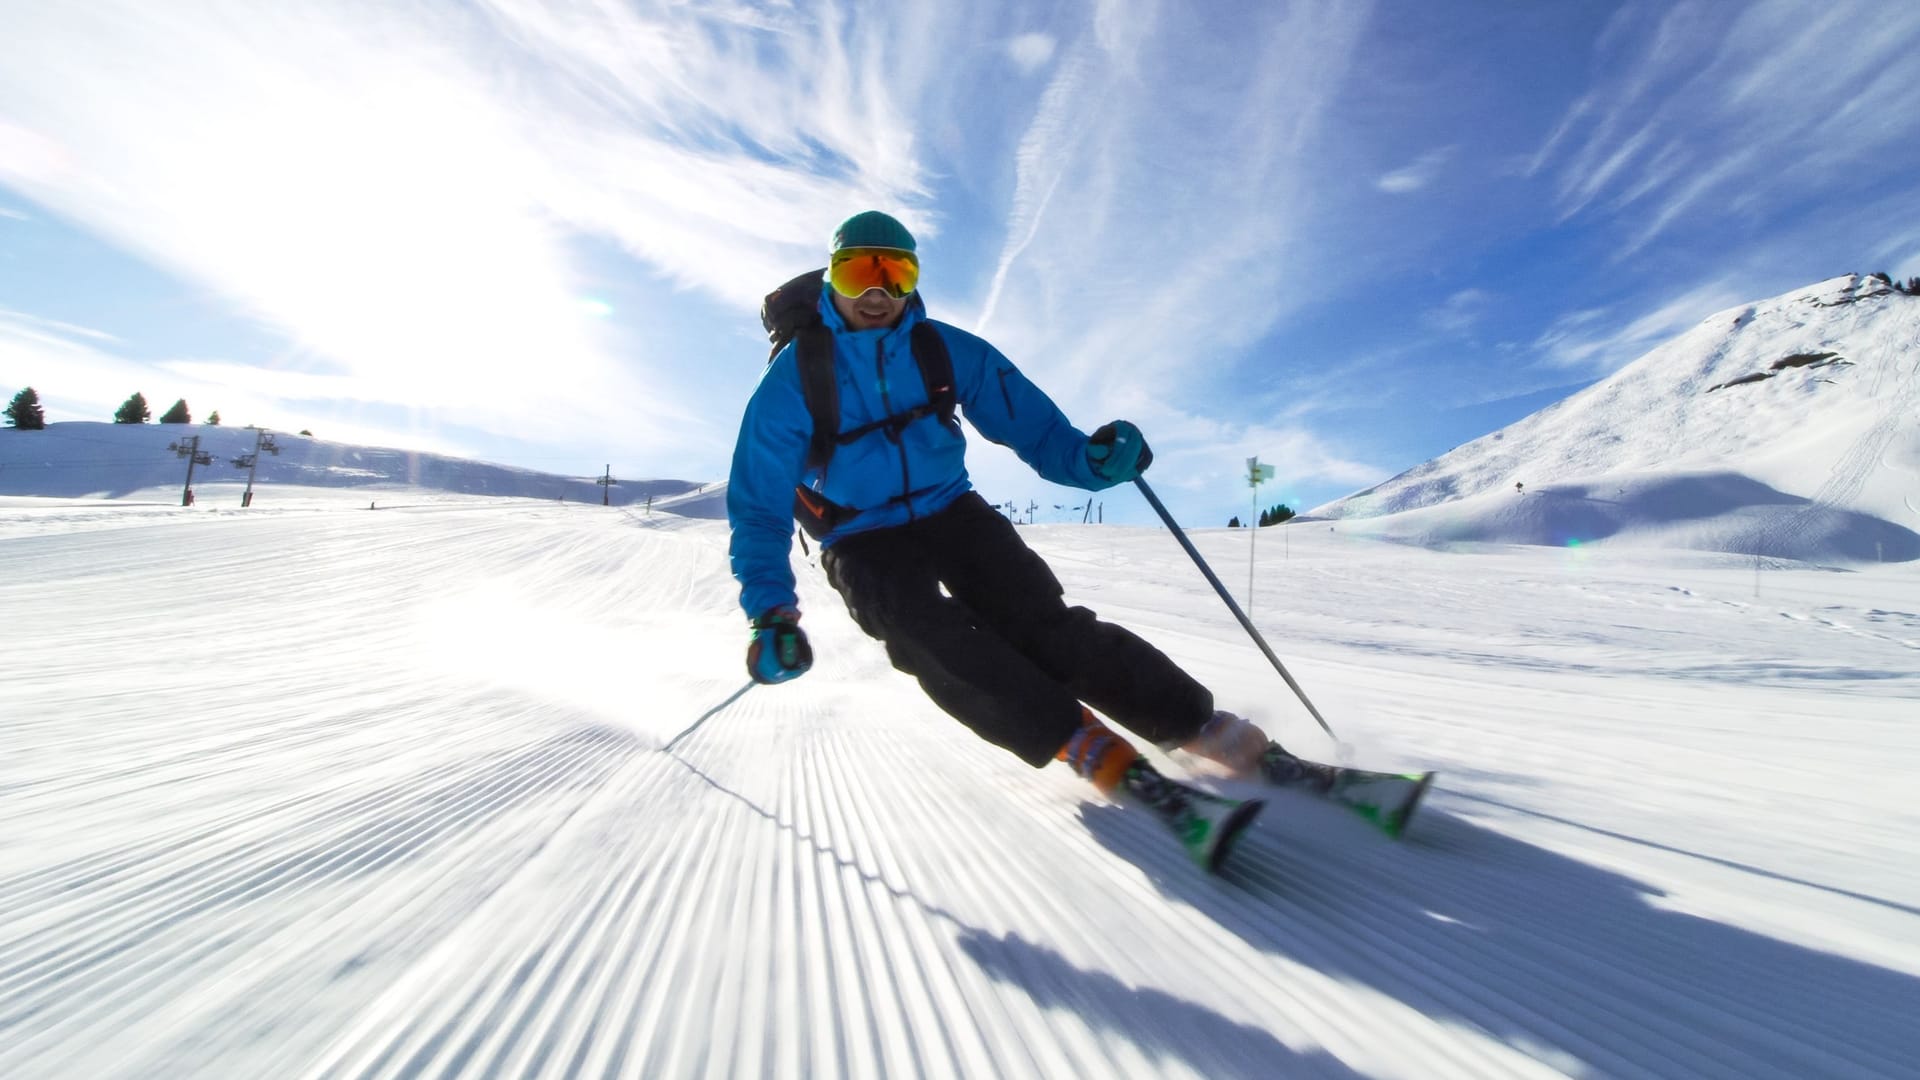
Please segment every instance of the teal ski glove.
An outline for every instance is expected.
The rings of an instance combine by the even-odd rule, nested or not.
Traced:
[[[757,683],[770,684],[787,681],[804,674],[812,665],[813,657],[806,634],[797,625],[800,618],[799,610],[791,607],[779,607],[763,613],[752,621],[753,632],[747,654],[747,667],[751,678]]]
[[[1152,454],[1138,428],[1130,422],[1121,420],[1109,423],[1096,430],[1090,438],[1086,452],[1089,464],[1093,472],[1102,479],[1114,483],[1122,483],[1134,480],[1148,468],[1152,461]]]

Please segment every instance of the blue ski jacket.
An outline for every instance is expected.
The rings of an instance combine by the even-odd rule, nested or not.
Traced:
[[[741,587],[740,604],[750,618],[796,601],[791,563],[795,487],[804,486],[837,504],[859,511],[821,539],[823,549],[857,533],[902,525],[945,508],[972,488],[964,465],[965,439],[959,424],[928,415],[904,426],[896,439],[879,429],[838,448],[823,470],[806,466],[813,421],[804,401],[795,344],[789,343],[770,363],[745,409],[732,461],[727,495],[731,569]],[[833,337],[842,431],[926,405],[929,398],[909,344],[913,325],[926,319],[942,334],[951,355],[957,401],[966,420],[988,439],[1009,447],[1043,478],[1061,485],[1097,491],[1114,485],[1093,473],[1086,455],[1088,436],[1071,425],[1059,408],[992,345],[972,334],[928,317],[918,292],[909,297],[902,319],[892,328],[850,331],[832,303],[830,290],[822,290],[818,311]]]

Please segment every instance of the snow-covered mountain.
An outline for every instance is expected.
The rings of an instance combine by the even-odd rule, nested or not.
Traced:
[[[1337,519],[1341,530],[1426,544],[1482,542],[1564,545],[1597,542],[1720,551],[1822,562],[1906,561],[1920,557],[1920,297],[1895,291],[1878,279],[1848,274],[1768,300],[1722,311],[1578,394],[1362,492],[1317,508],[1302,520]]]
[[[239,459],[256,451],[257,434],[253,429],[202,425],[129,425],[68,421],[35,432],[0,428],[0,496],[125,499],[130,496],[178,504],[187,478],[187,458],[171,447],[186,447],[193,438],[211,463],[196,465],[193,478],[196,506],[210,500],[240,502],[249,470]],[[273,501],[277,489],[348,489],[370,496],[446,494],[495,496],[600,503],[603,489],[598,476],[566,476],[424,452],[354,445],[275,431],[271,437],[279,453],[260,453],[253,479],[256,506]],[[671,506],[677,515],[696,517],[724,517],[723,485],[671,479],[631,479],[616,474],[607,500],[615,505]]]

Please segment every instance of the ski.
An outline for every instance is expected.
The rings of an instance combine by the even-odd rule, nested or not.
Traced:
[[[1408,773],[1381,772],[1328,765],[1295,757],[1275,746],[1261,759],[1259,772],[1266,781],[1277,786],[1305,788],[1347,807],[1374,824],[1392,838],[1403,836],[1435,776],[1434,772]]]
[[[1348,807],[1380,828],[1389,836],[1397,839],[1402,836],[1424,797],[1435,775],[1432,771],[1420,773],[1388,773],[1342,768],[1337,770],[1333,785],[1324,793],[1332,800]]]

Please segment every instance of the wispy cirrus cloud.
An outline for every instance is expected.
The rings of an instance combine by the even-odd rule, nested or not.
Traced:
[[[38,391],[49,421],[105,421],[133,392],[143,393],[156,414],[176,399],[186,400],[198,418],[218,410],[230,424],[253,424],[288,431],[317,426],[324,436],[340,441],[461,455],[471,450],[431,424],[378,424],[335,415],[322,424],[300,403],[332,398],[340,389],[326,384],[330,377],[189,360],[145,361],[124,355],[124,341],[103,331],[0,308],[0,382],[10,387],[32,386]]]
[[[1920,139],[1920,82],[1912,78],[1910,58],[1920,52],[1920,7],[1851,0],[1809,6],[1796,0],[1762,0],[1735,6],[1701,2],[1627,4],[1615,15],[1595,48],[1593,85],[1568,110],[1533,159],[1532,173],[1552,177],[1562,220],[1586,214],[1618,219],[1625,234],[1624,254],[1638,250],[1683,222],[1710,223],[1773,209],[1848,182],[1870,186],[1875,173],[1911,173]]]
[[[1321,186],[1329,181],[1313,149],[1347,79],[1370,12],[1366,5],[1311,2],[1236,12],[1232,33],[1219,33],[1205,7],[1100,4],[1093,32],[1064,44],[1020,143],[1006,236],[977,322],[1088,424],[1127,414],[1156,434],[1155,446],[1177,451],[1184,432],[1221,433],[1195,413],[1209,386],[1230,382],[1237,368],[1265,369],[1271,361],[1246,356],[1247,348],[1296,306],[1310,302],[1318,273],[1304,236]],[[1301,460],[1337,460],[1330,441]],[[1302,427],[1293,438],[1324,442]],[[1194,450],[1219,454],[1218,441]]]
[[[18,339],[36,338],[45,341],[71,340],[76,338],[109,343],[121,340],[111,333],[63,321],[49,319],[0,307],[0,326],[6,326],[10,334]]]
[[[1409,194],[1424,189],[1436,179],[1454,153],[1454,147],[1443,147],[1424,153],[1407,165],[1384,174],[1375,181],[1375,188],[1390,194]]]
[[[1450,336],[1466,335],[1484,318],[1495,298],[1492,293],[1478,287],[1455,291],[1443,303],[1422,313],[1420,317],[1421,324],[1431,330]]]
[[[1031,74],[1043,68],[1053,57],[1058,46],[1057,40],[1051,35],[1040,33],[1019,34],[1007,43],[1007,54],[1018,69],[1027,74]]]
[[[1608,308],[1579,309],[1560,316],[1532,345],[1537,355],[1551,367],[1601,375],[1611,373],[1669,339],[1696,326],[1710,315],[1755,298],[1743,295],[1727,280],[1715,280],[1695,287],[1652,310],[1621,324],[1615,312]]]
[[[108,333],[0,308],[0,377],[10,387],[34,387],[54,420],[83,419],[108,419],[111,413],[97,408],[99,403],[123,401],[153,375],[152,368],[128,361],[107,351],[115,339]],[[96,407],[92,412],[83,411],[88,404]]]
[[[1903,278],[1920,275],[1920,223],[1912,226],[1892,230],[1872,252],[1874,270],[1884,269]]]

